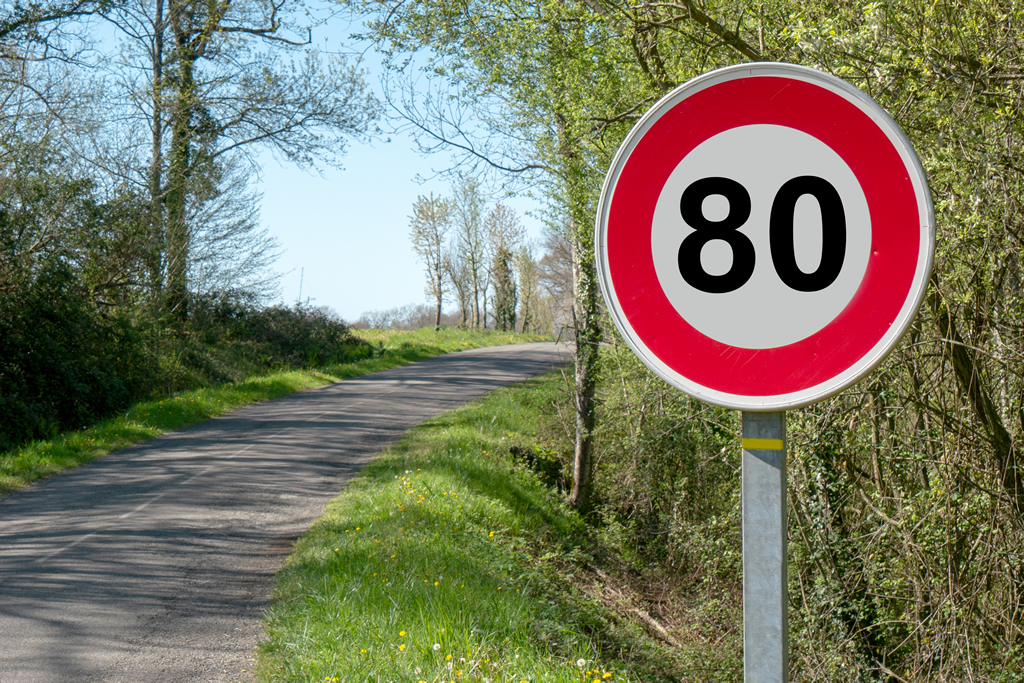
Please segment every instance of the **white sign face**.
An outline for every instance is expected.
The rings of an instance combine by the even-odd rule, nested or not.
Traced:
[[[866,198],[853,172],[838,154],[812,136],[789,127],[759,124],[730,129],[700,144],[682,160],[666,181],[655,209],[651,240],[655,267],[664,292],[679,314],[704,335],[730,346],[755,349],[779,347],[804,339],[830,323],[851,300],[864,276],[871,247],[871,223]],[[828,286],[812,292],[799,291],[784,283],[774,266],[769,235],[771,210],[784,182],[802,175],[825,179],[840,196],[845,217],[845,243],[838,278]],[[750,214],[737,230],[751,240],[756,257],[752,274],[743,286],[728,292],[706,292],[693,286],[681,276],[677,251],[695,230],[682,218],[679,204],[685,190],[698,180],[710,177],[725,177],[737,182],[750,196]],[[803,194],[795,202],[791,241],[798,270],[812,274],[822,267],[824,234],[837,229],[813,195]],[[700,245],[701,265],[707,273],[720,276],[728,272],[734,263],[733,249],[726,240],[714,239]],[[710,224],[729,220],[731,204],[723,195],[711,194],[703,200],[702,214]],[[800,311],[800,316],[787,316],[785,325],[780,324],[779,311]],[[743,158],[746,164],[736,168],[735,158]]]
[[[934,248],[933,210],[923,170],[903,132],[877,104],[847,83],[812,69],[783,64],[753,63],[717,70],[686,83],[654,106],[628,134],[607,176],[598,211],[596,245],[599,278],[612,317],[630,346],[652,370],[685,392],[710,403],[747,410],[781,410],[806,405],[835,394],[875,367],[908,328],[924,295]]]

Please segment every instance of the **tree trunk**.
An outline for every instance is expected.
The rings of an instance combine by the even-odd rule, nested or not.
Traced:
[[[165,201],[166,215],[166,247],[167,267],[166,290],[166,309],[172,318],[182,322],[187,318],[187,269],[189,250],[189,234],[186,217],[187,186],[191,159],[192,135],[191,120],[195,101],[194,84],[194,59],[189,44],[190,38],[183,14],[186,10],[177,3],[171,3],[179,7],[172,7],[170,17],[175,38],[177,57],[177,75],[175,104],[170,118],[171,144]]]
[[[590,232],[576,228],[577,237],[574,241],[574,302],[573,306],[574,334],[576,351],[574,359],[575,379],[576,437],[574,460],[573,485],[569,500],[570,506],[582,513],[588,512],[591,506],[593,433],[596,421],[595,401],[597,357],[600,334],[597,324],[596,276],[593,261],[592,244],[581,244],[581,232]]]
[[[569,500],[570,506],[584,514],[590,511],[593,483],[592,469],[593,433],[596,422],[595,398],[598,351],[600,332],[598,325],[597,284],[594,257],[593,231],[589,228],[585,200],[587,188],[580,165],[577,142],[568,131],[564,116],[556,114],[556,123],[559,136],[559,154],[564,165],[569,219],[568,231],[572,243],[573,261],[573,315],[576,425],[573,482]]]
[[[480,292],[478,272],[479,266],[474,253],[472,262],[473,272],[472,282],[473,286],[473,325],[476,329],[481,327],[480,310]]]
[[[152,144],[152,159],[149,174],[150,208],[150,243],[146,251],[151,301],[159,307],[163,284],[164,228],[164,218],[162,190],[163,136],[163,107],[162,103],[164,40],[165,29],[163,0],[156,0],[153,24],[152,63],[152,115],[151,122]]]
[[[480,328],[487,328],[487,294],[488,288],[485,283],[482,295],[482,315]]]

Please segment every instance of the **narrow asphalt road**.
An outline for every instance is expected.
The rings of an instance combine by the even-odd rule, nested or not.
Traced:
[[[459,352],[247,407],[199,425],[158,437],[31,486],[0,501],[0,682],[9,683],[48,681],[172,682],[250,680],[262,614],[268,606],[275,573],[292,544],[360,466],[412,425],[477,398],[500,386],[536,375],[568,360],[564,348],[549,342]]]

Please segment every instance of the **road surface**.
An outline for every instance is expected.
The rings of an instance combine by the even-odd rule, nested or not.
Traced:
[[[463,351],[246,407],[207,422],[164,435],[23,489],[0,502],[0,682],[97,681],[121,682],[231,681],[250,680],[262,615],[269,603],[275,573],[289,548],[359,467],[411,426],[505,385],[540,373],[568,360],[564,349],[550,342]]]

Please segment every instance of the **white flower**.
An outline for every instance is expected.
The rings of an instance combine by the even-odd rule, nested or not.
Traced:
[[[576,661],[576,665],[580,668],[583,668],[586,664],[586,660],[582,658]]]
[[[417,667],[414,672],[417,674],[420,674],[422,671],[420,667]]]
[[[436,651],[440,650],[441,646],[439,643],[435,643],[433,646],[433,650]]]

